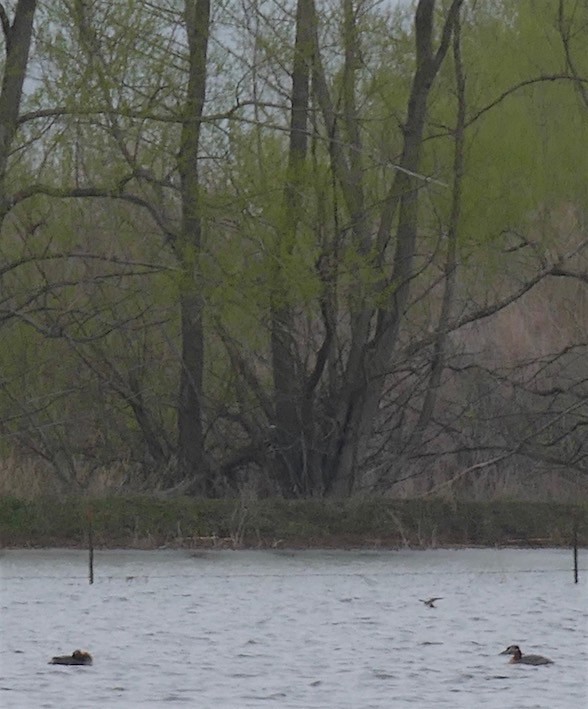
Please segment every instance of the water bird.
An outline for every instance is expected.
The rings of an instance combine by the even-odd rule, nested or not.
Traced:
[[[425,600],[423,599],[419,599],[419,602],[420,601],[430,608],[436,608],[435,603],[435,601],[441,600],[444,597],[433,597]]]
[[[528,654],[524,655],[518,645],[511,645],[503,651],[499,655],[512,655],[510,663],[517,664],[542,665],[553,664],[552,660],[543,656],[534,654]]]
[[[54,656],[48,664],[67,665],[92,665],[93,661],[92,657],[89,652],[76,649],[71,655],[61,656]]]

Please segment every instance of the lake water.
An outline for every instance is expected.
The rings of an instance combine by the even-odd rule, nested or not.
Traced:
[[[201,709],[289,708],[334,709],[465,707],[577,709],[588,705],[588,608],[586,552],[580,552],[580,584],[573,584],[571,552],[564,550],[470,550],[400,551],[396,552],[108,551],[95,553],[95,585],[87,584],[87,555],[79,551],[3,551],[0,556],[0,705],[3,709],[114,707],[121,708],[186,706]],[[555,665],[539,667],[512,665],[499,652],[512,643],[554,659]],[[46,664],[53,654],[68,654],[79,647],[94,654],[93,667],[61,667]],[[426,608],[418,599],[442,595],[435,609]]]

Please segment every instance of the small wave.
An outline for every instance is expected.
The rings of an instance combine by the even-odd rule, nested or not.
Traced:
[[[372,673],[375,678],[380,679],[386,680],[389,679],[395,679],[396,675],[395,675],[391,673],[379,670],[373,670]]]

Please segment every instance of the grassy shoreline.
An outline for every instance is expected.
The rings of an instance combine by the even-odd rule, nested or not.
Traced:
[[[148,549],[161,548],[425,548],[465,546],[567,546],[571,544],[574,520],[578,520],[578,546],[588,546],[588,504],[534,503],[511,501],[477,502],[452,502],[436,499],[424,500],[362,499],[341,501],[329,500],[211,500],[183,497],[164,500],[146,495],[104,498],[87,498],[23,500],[11,497],[0,498],[0,548],[77,548],[86,546],[90,517],[95,548],[125,548]]]

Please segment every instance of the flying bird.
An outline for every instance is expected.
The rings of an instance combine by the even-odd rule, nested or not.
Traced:
[[[441,597],[433,597],[425,600],[423,599],[419,599],[420,601],[430,608],[435,608],[435,601],[441,600],[443,598]]]

